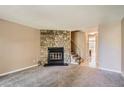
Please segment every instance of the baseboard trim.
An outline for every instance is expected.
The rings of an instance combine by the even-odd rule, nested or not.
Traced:
[[[3,76],[11,74],[17,72],[21,71],[34,67],[39,66],[36,64],[31,66],[30,66],[18,69],[11,71],[0,74],[0,77]]]
[[[119,73],[121,74],[121,71],[114,70],[105,68],[99,67],[97,68],[99,69],[109,71]]]

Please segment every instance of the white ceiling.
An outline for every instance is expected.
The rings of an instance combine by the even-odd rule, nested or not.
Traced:
[[[54,5],[50,6],[51,5],[44,5],[36,6],[32,5],[28,6],[7,6],[8,5],[4,6],[1,5],[0,8],[0,18],[3,19],[25,25],[40,29],[52,29],[69,30],[82,30],[85,28],[97,26],[103,22],[112,22],[117,21],[122,19],[124,15],[124,6],[87,6],[83,5],[79,6],[80,5],[75,5],[71,6],[71,5],[66,6],[62,5],[64,6],[57,5],[59,6]]]

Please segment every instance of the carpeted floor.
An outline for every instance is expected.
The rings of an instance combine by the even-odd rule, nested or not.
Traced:
[[[58,66],[44,67],[38,66],[40,67],[36,67],[23,71],[12,74],[6,76],[0,77],[0,86],[3,87],[123,87],[124,85],[124,79],[121,75],[117,73],[100,70],[94,68],[90,68],[86,66],[72,65],[68,65],[70,66]]]

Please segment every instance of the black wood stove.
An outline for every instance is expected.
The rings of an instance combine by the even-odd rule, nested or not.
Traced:
[[[64,48],[62,47],[49,47],[48,50],[48,64],[43,65],[45,66],[49,66],[56,65],[61,65],[59,66],[64,65],[68,65],[64,63]]]

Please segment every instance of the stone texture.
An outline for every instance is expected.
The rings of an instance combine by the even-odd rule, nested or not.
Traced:
[[[41,30],[40,35],[40,39],[41,53],[40,59],[41,59],[42,64],[44,64],[48,62],[47,60],[48,56],[48,47],[64,47],[64,60],[67,64],[68,63],[70,62],[70,58],[71,44],[71,32],[69,31],[65,31],[51,30]]]

